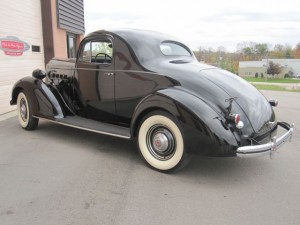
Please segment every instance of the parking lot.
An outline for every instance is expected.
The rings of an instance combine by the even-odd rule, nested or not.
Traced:
[[[152,170],[146,166],[139,156],[135,142],[92,133],[41,121],[37,130],[28,132],[20,128],[16,116],[0,122],[0,225],[91,225],[98,224],[121,225],[128,224],[133,225],[176,224],[231,225],[261,225],[265,224],[280,225],[300,225],[300,136],[299,132],[300,120],[300,93],[262,91],[268,99],[279,99],[279,106],[275,109],[278,120],[296,123],[292,144],[288,143],[276,153],[272,160],[268,157],[247,159],[235,158],[214,158],[194,156],[188,166],[182,170],[172,174],[165,174]]]

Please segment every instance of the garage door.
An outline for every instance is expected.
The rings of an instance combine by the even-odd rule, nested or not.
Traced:
[[[9,102],[11,98],[11,91],[14,83],[19,79],[25,76],[31,76],[32,71],[37,68],[44,69],[43,39],[42,28],[41,9],[40,0],[0,0],[0,7],[1,11],[0,16],[0,94],[0,115],[15,110],[16,106],[10,106]]]

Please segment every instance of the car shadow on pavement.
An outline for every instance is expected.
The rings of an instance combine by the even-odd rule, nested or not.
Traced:
[[[140,156],[137,149],[136,140],[128,140],[109,136],[86,131],[69,127],[63,126],[49,122],[41,121],[37,131],[44,136],[45,135],[53,140],[71,143],[76,146],[80,145],[84,147],[86,151],[95,151],[125,160],[129,158],[133,159],[133,163],[137,163],[139,168],[143,168],[146,170],[150,170],[145,164]],[[267,172],[269,170],[266,161],[269,161],[268,157],[262,158],[258,158],[246,159],[234,157],[206,157],[195,155],[191,155],[190,159],[185,167],[167,175],[176,176],[189,179],[190,178],[194,179],[206,177],[210,180],[217,180],[221,182],[230,179],[237,180],[246,179],[261,174],[260,171],[264,171]],[[153,170],[154,174],[159,172]]]
[[[63,141],[71,143],[75,145],[80,145],[85,147],[85,149],[93,149],[102,152],[110,152],[113,154],[117,154],[120,152],[126,152],[131,156],[136,155],[137,151],[136,144],[134,140],[129,140],[115,137],[96,133],[79,129],[74,128],[53,123],[45,121],[41,121],[38,127],[39,132],[46,132],[48,137],[50,136],[56,140]]]
[[[209,181],[216,182],[223,185],[227,182],[230,186],[235,182],[245,181],[251,179],[255,179],[263,176],[272,174],[273,167],[272,163],[268,157],[256,158],[251,158],[247,159],[235,157],[208,157],[193,155],[188,165],[182,170],[177,173],[181,176],[187,176],[190,178],[197,180],[199,178]]]

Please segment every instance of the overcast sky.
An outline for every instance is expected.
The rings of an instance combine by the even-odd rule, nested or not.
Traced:
[[[250,0],[246,1],[238,0],[209,0],[205,1],[193,0],[151,0],[147,1],[141,0],[113,0],[109,1],[89,0],[84,0],[86,34],[99,29],[122,28],[129,28],[153,30],[163,32],[174,36],[180,39],[194,50],[200,47],[211,47],[215,49],[219,46],[224,46],[227,51],[235,51],[238,42],[251,41],[260,43],[281,44],[288,44],[294,47],[300,42],[300,0]]]

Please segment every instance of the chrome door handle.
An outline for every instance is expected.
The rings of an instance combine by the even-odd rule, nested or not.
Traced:
[[[104,75],[111,76],[115,75],[115,73],[111,72],[107,72],[109,73],[104,73]]]

